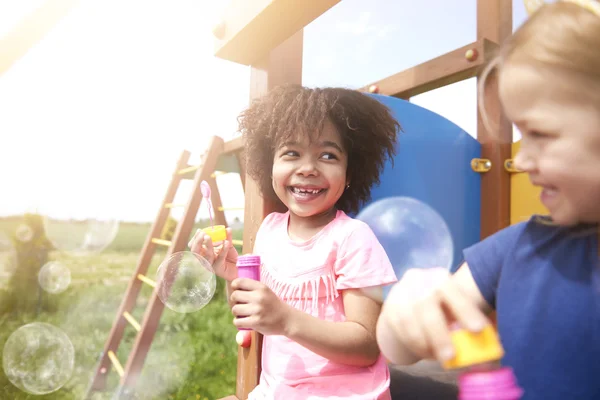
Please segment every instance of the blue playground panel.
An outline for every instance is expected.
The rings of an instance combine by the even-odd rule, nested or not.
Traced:
[[[393,168],[388,161],[381,177],[381,184],[373,189],[370,203],[387,197],[398,196],[412,197],[425,203],[434,209],[444,218],[452,234],[454,249],[453,271],[463,262],[462,250],[478,241],[480,236],[480,175],[472,170],[470,164],[471,158],[480,158],[481,148],[479,142],[458,126],[438,114],[404,100],[386,96],[371,94],[378,100],[390,108],[402,127]]]

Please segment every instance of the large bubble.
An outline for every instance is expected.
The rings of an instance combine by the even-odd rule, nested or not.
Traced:
[[[398,280],[408,269],[440,267],[450,269],[453,261],[453,241],[448,226],[442,217],[433,209],[421,201],[408,197],[390,197],[374,202],[365,208],[357,215],[357,219],[361,220],[369,225],[384,248],[392,264]],[[390,287],[384,289],[384,297],[386,297]]]
[[[216,287],[216,277],[209,262],[201,256],[191,252],[184,251],[175,253],[163,261],[157,270],[158,295],[162,302],[171,310],[182,313],[188,313],[196,311],[207,305],[213,297]]]
[[[99,216],[79,219],[56,215],[46,215],[44,218],[44,227],[46,235],[56,249],[65,252],[75,255],[79,255],[102,252],[116,237],[119,227],[119,220],[112,218],[101,217]]]
[[[69,338],[62,330],[49,324],[36,322],[21,327],[11,334],[4,346],[3,355],[3,364],[4,372],[10,382],[21,390],[30,394],[39,395],[47,394],[59,390],[70,378],[74,368],[74,348]]]
[[[12,241],[10,239],[4,232],[0,231],[0,289],[6,289],[9,281],[11,277],[15,271],[17,266],[17,253]]]
[[[38,276],[38,281],[42,289],[49,293],[56,294],[63,292],[67,289],[71,282],[71,273],[68,267],[59,262],[52,261],[45,264],[40,270]]]

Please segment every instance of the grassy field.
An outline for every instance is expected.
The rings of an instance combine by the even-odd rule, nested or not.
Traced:
[[[72,279],[71,284],[65,292],[54,295],[42,292],[46,300],[51,300],[52,307],[39,313],[18,313],[13,310],[0,315],[0,351],[12,332],[29,322],[47,322],[63,330],[69,337],[75,349],[75,369],[69,382],[56,392],[41,396],[28,395],[13,386],[0,368],[0,399],[40,399],[81,400],[89,383],[128,283],[135,268],[141,247],[150,228],[149,224],[122,224],[115,240],[103,253],[97,255],[73,257],[56,252],[50,254],[50,259],[60,261],[70,268]],[[189,314],[179,314],[165,308],[161,321],[136,389],[136,397],[140,399],[214,399],[234,393],[237,356],[235,337],[237,331],[231,322],[232,317],[225,300],[223,282],[219,280],[215,294],[211,302],[202,310]],[[117,355],[124,366],[137,332],[129,325]],[[144,284],[133,313],[138,322],[142,320],[145,307],[151,294],[151,289]],[[113,370],[110,374],[107,392],[94,395],[92,399],[111,399],[119,377]],[[155,253],[148,276],[154,278],[158,266],[164,257],[164,253]],[[0,220],[0,231],[8,233],[14,230],[19,221],[12,220]],[[241,240],[241,231],[235,231],[233,236]],[[39,293],[23,293],[22,296],[37,296]]]

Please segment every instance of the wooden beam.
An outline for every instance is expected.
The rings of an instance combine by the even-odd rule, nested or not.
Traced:
[[[484,101],[486,115],[489,122],[489,130],[485,123],[479,107],[477,109],[477,138],[481,145],[481,157],[490,160],[492,165],[491,170],[482,174],[481,183],[481,226],[480,237],[483,239],[504,228],[510,224],[510,175],[504,168],[504,160],[511,158],[512,136],[512,125],[503,114],[501,104],[499,100],[497,78],[494,73],[489,76],[483,97],[478,93],[478,105]],[[478,40],[487,39],[499,44],[512,34],[512,0],[477,0],[477,30]]]
[[[223,154],[227,154],[236,153],[239,151],[243,150],[244,146],[243,138],[240,136],[225,142],[224,147]]]
[[[222,208],[222,202],[221,197],[217,183],[216,178],[210,176],[207,180],[211,188],[211,195],[212,211],[215,225],[223,225],[228,226],[227,221],[224,212]]]
[[[0,40],[0,76],[7,71],[48,33],[80,0],[48,0],[22,20],[15,28]]]
[[[506,39],[512,35],[512,0],[477,0],[477,39],[485,38],[499,45],[503,43]]]
[[[264,95],[273,88],[284,83],[301,83],[302,77],[302,64],[303,32],[299,31],[278,47],[262,60],[255,63],[251,68],[250,93],[251,100]],[[243,253],[252,253],[257,231],[264,218],[273,211],[286,211],[279,204],[263,197],[256,182],[246,175],[245,184],[244,236]],[[259,382],[261,367],[262,335],[252,331],[251,344],[248,348],[239,347],[238,356],[237,382],[236,395],[238,399],[247,399],[249,394]]]
[[[224,13],[224,17],[215,33],[216,38],[215,51],[216,56],[223,59],[246,65],[251,65],[268,56],[268,53],[338,3],[341,0],[232,0]]]
[[[243,190],[245,190],[246,174],[246,161],[245,152],[241,151],[237,153],[238,165],[239,163],[240,177],[241,181]]]
[[[475,42],[452,51],[381,80],[370,84],[358,90],[367,92],[373,85],[377,86],[379,94],[406,99],[457,82],[474,77],[482,66],[486,64],[498,46],[486,39],[480,39]]]

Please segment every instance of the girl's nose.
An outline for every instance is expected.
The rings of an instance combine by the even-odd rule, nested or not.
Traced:
[[[315,175],[317,172],[316,163],[314,159],[308,157],[301,160],[300,164],[297,169],[297,173],[303,175],[307,176],[310,175]]]
[[[536,163],[533,157],[529,153],[522,150],[519,150],[514,159],[514,166],[518,169],[525,172],[530,172],[534,171],[536,167]]]

